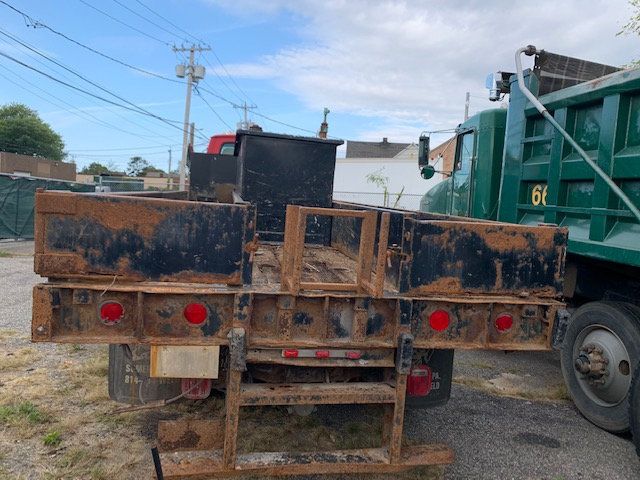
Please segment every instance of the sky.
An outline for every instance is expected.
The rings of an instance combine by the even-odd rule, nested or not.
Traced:
[[[159,168],[167,169],[171,148],[174,169],[180,156],[186,85],[175,76],[175,65],[185,62],[185,53],[174,52],[172,46],[207,45],[213,50],[196,54],[197,63],[206,67],[206,74],[192,100],[191,119],[197,127],[196,150],[202,151],[209,136],[234,130],[242,114],[239,104],[255,105],[248,116],[267,131],[312,136],[319,128],[324,107],[329,108],[329,136],[350,140],[416,142],[420,132],[452,128],[463,120],[465,93],[471,93],[470,113],[498,106],[486,100],[485,77],[494,70],[514,71],[514,50],[529,43],[549,51],[614,65],[624,65],[640,57],[640,36],[616,35],[634,12],[624,0],[539,0],[535,2],[456,0],[438,1],[297,0],[3,0],[0,4],[0,51],[25,65],[0,55],[0,104],[19,101],[34,109],[63,137],[69,157],[81,167],[95,161],[123,170],[131,156],[140,155]],[[81,47],[78,43],[111,57],[114,61]],[[8,4],[25,13],[27,18],[9,8]]]

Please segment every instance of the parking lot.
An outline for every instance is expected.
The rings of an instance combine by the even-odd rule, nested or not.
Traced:
[[[108,398],[106,390],[106,348],[69,345],[30,344],[31,287],[41,279],[31,272],[33,242],[0,243],[0,393],[0,478],[147,478],[151,474],[149,448],[153,441],[153,424],[158,417],[192,413],[198,409],[218,413],[223,402],[219,398],[195,407],[184,403],[166,408],[164,412],[149,411],[118,416],[112,413],[115,406]],[[562,382],[558,353],[457,352],[451,401],[445,406],[426,411],[413,411],[408,414],[406,432],[409,442],[447,442],[457,452],[454,464],[443,469],[433,469],[411,478],[477,479],[640,479],[640,465],[630,438],[606,433],[583,419],[568,399]],[[314,432],[310,445],[329,443],[350,433],[367,436],[370,414],[362,407],[323,407],[302,421],[297,418],[287,432],[306,438],[304,427]],[[283,410],[271,409],[264,422],[290,421]],[[343,426],[357,421],[366,426],[343,430]]]

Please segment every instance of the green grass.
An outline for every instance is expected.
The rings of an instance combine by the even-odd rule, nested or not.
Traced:
[[[45,446],[57,446],[61,441],[61,435],[58,431],[54,430],[51,430],[45,434],[42,439]]]
[[[5,252],[7,251],[0,250],[0,258],[14,257],[12,256],[14,255],[9,252]]]
[[[41,424],[47,421],[46,415],[35,405],[29,401],[16,404],[0,406],[0,420],[4,423],[19,423],[24,420],[30,424]]]
[[[87,349],[83,346],[78,344],[72,344],[67,347],[68,354],[69,353],[71,354],[81,352],[86,350]]]

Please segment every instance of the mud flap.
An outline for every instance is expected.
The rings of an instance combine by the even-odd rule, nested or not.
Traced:
[[[431,408],[445,404],[450,397],[453,367],[454,349],[435,349],[431,350],[415,349],[413,357],[412,366],[419,365],[427,365],[431,371],[431,387],[429,393],[425,396],[413,396],[407,395],[405,402],[406,407],[412,409],[420,409]]]

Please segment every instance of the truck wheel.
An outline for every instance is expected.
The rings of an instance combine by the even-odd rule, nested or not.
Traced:
[[[636,447],[636,451],[639,457],[640,455],[640,362],[636,367],[636,368],[632,381],[630,391],[630,398],[629,419],[631,432],[633,436],[633,440]]]
[[[628,303],[608,302],[590,302],[577,309],[568,325],[561,352],[561,360],[563,375],[573,400],[579,411],[590,421],[601,428],[614,433],[629,431],[629,393],[632,377],[632,366],[635,367],[640,359],[640,308]]]

